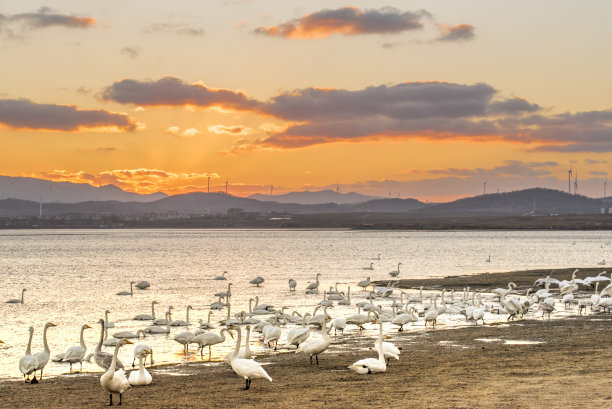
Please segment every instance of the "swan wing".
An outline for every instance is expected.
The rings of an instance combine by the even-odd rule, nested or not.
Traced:
[[[38,366],[38,362],[37,358],[33,355],[25,355],[20,359],[19,364],[19,368],[21,373],[26,375],[30,374],[36,370]]]
[[[271,383],[272,379],[263,368],[260,364],[255,361],[251,359],[233,359],[231,363],[232,368],[236,374],[245,378],[246,379],[254,379],[261,378],[269,380]]]
[[[73,346],[66,350],[63,360],[69,362],[67,361],[74,360],[78,360],[76,361],[82,360],[85,355],[86,351],[85,349],[80,346]]]

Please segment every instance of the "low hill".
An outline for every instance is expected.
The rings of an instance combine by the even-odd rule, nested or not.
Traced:
[[[561,214],[598,214],[603,204],[601,200],[579,195],[571,195],[562,191],[540,188],[529,189],[504,193],[490,194],[461,199],[452,202],[433,205],[421,209],[415,210],[414,215],[456,216],[465,215],[473,216],[478,215],[538,215]]]
[[[281,203],[315,204],[335,203],[336,204],[352,204],[361,203],[380,198],[376,196],[371,196],[353,192],[345,193],[339,193],[332,190],[323,190],[321,191],[309,191],[295,192],[279,195],[272,195],[272,196],[261,194],[252,194],[249,198],[267,202],[269,201]]]

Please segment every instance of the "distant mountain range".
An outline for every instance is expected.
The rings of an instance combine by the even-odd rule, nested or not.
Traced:
[[[86,184],[78,184],[67,182],[55,182],[33,178],[0,176],[0,217],[39,216],[41,206],[44,215],[111,215],[176,213],[181,216],[226,214],[232,208],[234,212],[294,214],[374,213],[407,213],[416,217],[439,217],[503,215],[596,214],[604,207],[612,204],[612,198],[595,199],[554,190],[539,188],[503,193],[482,195],[439,204],[426,204],[414,199],[388,199],[356,193],[339,193],[332,190],[296,192],[271,197],[264,195],[253,195],[247,198],[228,195],[221,193],[192,193],[170,196],[160,192],[148,195],[142,195],[125,191],[114,185],[96,187]]]
[[[252,194],[249,198],[261,201],[271,201],[281,203],[319,204],[329,203],[344,204],[356,204],[376,199],[380,199],[382,197],[365,195],[353,192],[345,193],[341,193],[330,190],[324,190],[320,191],[309,191],[295,192],[279,195],[273,195],[273,196],[261,194]]]
[[[5,199],[9,198],[48,203],[50,202],[73,203],[89,201],[118,201],[125,202],[129,201],[142,202],[149,202],[161,199],[168,196],[164,193],[159,192],[147,195],[143,195],[124,191],[120,188],[111,184],[98,187],[83,183],[57,182],[40,179],[24,177],[18,177],[0,176],[0,199]]]
[[[450,217],[507,215],[522,216],[560,214],[597,214],[605,204],[601,199],[593,199],[577,195],[570,195],[560,191],[537,188],[505,193],[483,195],[440,204],[426,204],[414,199],[377,199],[355,204],[338,204],[334,203],[308,204],[269,202],[217,193],[193,193],[171,196],[149,202],[93,201],[74,203],[42,203],[42,215],[105,215],[166,214],[174,212],[178,216],[203,215],[212,215],[230,213],[271,213],[298,215],[302,214],[369,213],[387,213],[404,214],[408,217]],[[0,200],[0,216],[9,217],[38,216],[41,204],[37,201],[15,199]]]

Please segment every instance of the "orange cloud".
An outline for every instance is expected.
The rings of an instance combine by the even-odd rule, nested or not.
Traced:
[[[208,131],[212,133],[219,134],[225,134],[237,136],[244,136],[255,132],[254,130],[245,126],[241,125],[232,125],[228,126],[222,125],[213,125],[208,127]]]
[[[257,34],[295,39],[311,39],[326,38],[336,34],[347,36],[367,34],[391,34],[409,30],[416,30],[423,27],[420,20],[429,14],[425,11],[411,12],[403,12],[391,7],[384,7],[378,10],[372,9],[362,10],[356,7],[347,7],[336,9],[326,9],[309,14],[301,18],[289,21],[276,26],[260,27],[253,31]]]

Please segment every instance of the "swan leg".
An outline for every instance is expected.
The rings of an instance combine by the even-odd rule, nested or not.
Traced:
[[[310,355],[310,363],[312,366],[312,355]]]
[[[121,406],[122,404],[122,393],[119,394],[120,398],[120,401],[118,405]]]
[[[69,373],[72,373],[72,362],[70,362],[70,366]]]
[[[247,379],[245,379],[245,386],[243,390],[248,390],[250,387],[250,381],[247,377]]]
[[[318,355],[314,356],[316,357],[316,364],[319,365]]]
[[[210,361],[212,357],[211,354],[212,356],[211,349],[211,345],[209,345],[209,361]]]
[[[81,359],[80,366],[80,370],[81,374],[83,371],[82,367],[83,363]]]
[[[38,384],[39,382],[36,377],[36,372],[34,372],[34,376],[31,380],[30,383],[33,384]]]
[[[113,399],[112,394],[113,393],[109,394],[110,400],[109,404],[106,406],[112,406],[113,404]]]
[[[135,356],[133,359],[132,367],[134,368],[135,366]]]

